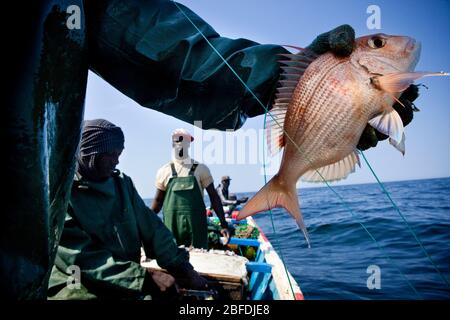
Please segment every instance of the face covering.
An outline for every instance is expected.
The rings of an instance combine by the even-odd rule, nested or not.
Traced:
[[[186,162],[190,161],[189,152],[188,152],[190,145],[190,138],[189,140],[186,136],[178,135],[174,135],[172,139],[172,158],[174,161],[181,162]]]

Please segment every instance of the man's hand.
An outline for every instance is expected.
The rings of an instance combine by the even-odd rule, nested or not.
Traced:
[[[355,39],[355,34],[354,30],[351,26],[347,25],[342,25],[328,32],[322,34],[317,37],[307,48],[317,54],[320,55],[326,52],[330,51],[339,56],[348,56],[352,53],[354,45]]]
[[[225,244],[228,244],[230,240],[230,233],[228,229],[229,228],[223,228],[220,230],[220,234],[221,233],[224,238],[225,236],[226,241]]]
[[[204,290],[208,289],[208,284],[206,279],[201,276],[195,271],[190,263],[186,261],[178,265],[166,268],[175,279],[178,286],[184,288],[189,289],[200,290]]]
[[[177,277],[177,282],[181,287],[189,289],[200,290],[207,290],[208,288],[208,283],[206,279],[198,274],[198,272],[192,269],[185,273],[182,277],[178,278]]]
[[[249,197],[243,197],[237,200],[237,204],[241,204],[247,202],[248,198]]]
[[[199,290],[203,290],[208,289],[208,283],[206,279],[198,274],[195,270],[191,270],[188,274],[189,278],[189,285],[191,288]]]
[[[157,271],[148,269],[146,270],[150,273],[153,280],[162,292],[163,291],[175,284],[175,278],[169,274],[159,271]]]

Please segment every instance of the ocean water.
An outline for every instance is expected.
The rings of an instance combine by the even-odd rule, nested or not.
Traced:
[[[273,209],[272,214],[275,230],[272,225],[270,213],[260,213],[254,217],[279,253],[281,252],[288,269],[299,284],[306,299],[450,299],[450,289],[439,275],[414,238],[408,227],[377,184],[365,184],[333,187],[344,199],[353,210],[353,215],[328,188],[298,189],[302,212],[310,235],[311,249],[307,248],[305,239],[293,220],[283,209]],[[383,183],[444,277],[450,282],[450,178]],[[378,266],[380,273],[380,289],[368,289],[367,282],[373,271],[367,274],[367,268],[373,265]],[[378,246],[366,232],[360,223],[366,227],[377,241]]]
[[[365,184],[333,187],[345,200],[353,210],[352,214],[327,187],[298,190],[303,216],[310,235],[311,248],[307,247],[303,235],[293,220],[284,209],[272,209],[273,223],[269,212],[261,213],[254,216],[257,222],[285,262],[286,266],[298,283],[306,299],[450,299],[450,289],[439,275],[414,238],[409,229],[377,184]],[[383,183],[419,238],[444,277],[450,282],[450,178],[394,182]],[[368,278],[373,274],[367,270],[369,266],[379,267],[379,288],[368,289]],[[361,223],[369,230],[378,243],[373,241],[363,228]],[[254,193],[241,193],[237,196],[250,196]]]

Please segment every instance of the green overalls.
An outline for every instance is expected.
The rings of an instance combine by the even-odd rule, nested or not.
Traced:
[[[192,246],[196,248],[208,248],[206,208],[203,200],[203,196],[196,179],[194,173],[199,163],[193,164],[187,177],[178,177],[173,163],[171,163],[172,176],[169,180],[163,205],[163,219],[164,223],[172,232],[176,240],[178,245]]]

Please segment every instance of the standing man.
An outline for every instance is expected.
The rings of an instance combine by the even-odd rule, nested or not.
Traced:
[[[231,199],[229,193],[229,189],[231,178],[228,176],[223,176],[221,179],[221,185],[220,183],[216,189],[216,190],[221,200],[223,206],[225,207],[224,210],[227,213],[231,212],[235,209],[238,204],[245,203],[248,199],[248,197],[244,197],[239,199]]]
[[[176,129],[172,134],[172,160],[158,170],[156,178],[156,184],[157,191],[152,204],[152,210],[157,213],[163,208],[164,213],[163,220],[165,224],[172,232],[179,245],[192,246],[196,248],[208,248],[207,223],[206,210],[203,198],[203,191],[206,189],[210,198],[211,205],[219,218],[221,223],[221,234],[229,241],[230,236],[224,214],[220,198],[215,189],[213,179],[207,166],[197,162],[189,157],[188,151],[191,143],[194,139],[186,129]]]

